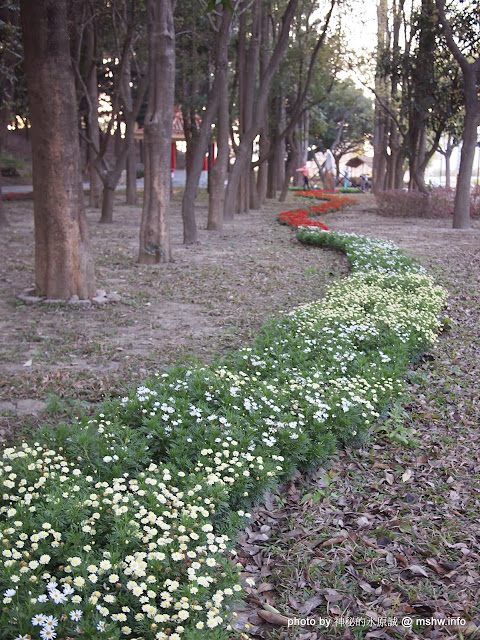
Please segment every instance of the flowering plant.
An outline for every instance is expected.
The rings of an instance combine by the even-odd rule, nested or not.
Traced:
[[[320,204],[314,205],[283,212],[279,216],[280,221],[294,227],[300,227],[306,225],[317,227],[328,231],[328,227],[322,221],[316,220],[314,216],[340,210],[346,206],[355,202],[353,199],[319,190],[310,190],[308,191],[298,191],[294,194],[324,201]]]
[[[7,201],[20,200],[32,199],[33,197],[33,193],[31,192],[9,192],[7,193],[2,193],[2,199]]]
[[[97,417],[42,431],[35,442],[6,449],[0,459],[0,537],[3,549],[0,561],[0,592],[3,598],[0,625],[5,638],[16,640],[56,638],[70,639],[195,640],[207,632],[210,640],[228,640],[241,634],[232,628],[231,602],[242,593],[243,583],[230,538],[249,516],[246,509],[268,489],[297,469],[314,468],[340,443],[353,444],[364,441],[370,427],[397,397],[408,362],[435,340],[445,293],[423,270],[391,243],[324,230],[310,224],[297,231],[300,242],[345,251],[353,275],[331,287],[323,300],[309,303],[267,324],[252,345],[231,354],[209,367],[178,367],[156,375],[118,401],[107,404]]]

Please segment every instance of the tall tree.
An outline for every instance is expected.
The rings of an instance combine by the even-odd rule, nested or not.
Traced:
[[[480,100],[479,96],[480,80],[480,58],[478,54],[480,41],[480,22],[478,14],[478,3],[471,3],[469,7],[461,7],[461,16],[454,14],[452,18],[447,18],[444,0],[435,0],[439,14],[447,46],[461,69],[464,83],[465,115],[462,139],[462,151],[454,205],[453,228],[466,229],[470,227],[470,198],[471,182],[478,129],[480,122]],[[454,33],[452,21],[457,22],[458,32]]]
[[[145,94],[147,79],[136,64],[136,73],[132,74],[132,61],[142,57],[135,55],[134,46],[142,53],[141,29],[138,24],[137,5],[136,0],[120,0],[92,3],[86,3],[82,0],[71,0],[71,18],[73,37],[72,56],[81,98],[82,111],[88,125],[83,134],[88,143],[90,163],[103,184],[101,223],[112,223],[115,190],[127,162],[127,201],[133,203],[136,197],[136,174],[134,140],[134,126]],[[102,91],[110,102],[109,109],[105,114],[106,126],[102,140],[98,134],[98,79],[102,81]],[[101,41],[96,48],[103,50],[103,64],[93,57],[95,52],[95,37],[98,32],[102,34]]]
[[[3,149],[4,138],[7,131],[7,125],[11,118],[14,107],[15,84],[17,84],[16,69],[22,59],[21,50],[19,20],[19,8],[17,2],[3,2],[0,6],[0,118],[0,156]],[[3,205],[3,201],[0,196],[0,228],[9,224]],[[0,194],[1,192],[1,174],[0,176]]]
[[[334,81],[331,90],[321,103],[311,109],[311,135],[319,152],[330,148],[334,156],[338,175],[340,161],[345,154],[363,151],[364,145],[373,133],[373,106],[371,100],[367,98],[362,90],[356,87],[350,79],[340,81]]]
[[[217,27],[217,42],[215,66],[215,82],[217,82],[218,100],[216,133],[217,131],[217,158],[210,171],[209,196],[209,204],[207,229],[220,231],[223,226],[225,191],[229,154],[229,106],[228,83],[228,40],[227,33],[230,28],[232,17],[230,9],[225,8],[220,18],[220,23]]]
[[[407,161],[410,174],[409,188],[429,195],[424,176],[428,163],[438,147],[441,137],[460,108],[459,93],[459,72],[438,45],[439,29],[434,0],[423,0],[412,7],[411,13],[406,12],[408,7],[403,0],[394,0],[392,6],[392,17],[390,30],[383,13],[379,14],[379,36],[385,31],[384,38],[380,37],[375,90],[376,102],[376,124],[374,140],[375,155],[374,162],[374,190],[401,188]],[[386,1],[382,7],[386,10]]]
[[[384,108],[388,98],[388,88],[383,66],[383,62],[385,57],[388,44],[388,0],[379,0],[377,7],[377,44],[375,80],[375,104],[373,144],[374,148],[373,173],[373,191],[379,191],[384,189],[385,183],[386,165],[387,157],[386,153],[387,145],[387,115]]]
[[[74,295],[84,299],[94,295],[95,291],[93,262],[91,257],[85,213],[81,175],[74,76],[71,62],[68,36],[66,0],[20,0],[24,48],[24,65],[30,110],[34,199],[35,251],[35,276],[37,293],[48,298],[67,299]]]
[[[229,177],[225,199],[225,220],[233,220],[242,175],[248,170],[251,162],[251,154],[252,144],[263,124],[265,107],[267,103],[270,86],[288,45],[290,28],[299,0],[289,0],[282,17],[280,30],[277,41],[267,64],[263,77],[259,79],[259,83],[253,116],[249,127],[244,133],[236,151],[236,158]]]
[[[216,11],[212,19],[212,24],[215,35],[214,64],[214,79],[208,95],[206,107],[202,112],[200,126],[197,128],[196,119],[197,114],[185,111],[184,116],[190,115],[192,122],[190,129],[195,129],[195,138],[190,140],[186,183],[182,203],[182,213],[184,229],[184,243],[191,244],[197,242],[197,227],[195,219],[195,199],[201,174],[204,158],[211,133],[211,128],[216,118],[221,97],[225,98],[225,93],[228,89],[228,48],[232,18],[232,13],[230,9],[225,9],[221,12]],[[214,187],[216,192],[222,198],[217,174],[222,164],[214,172]],[[215,225],[217,229],[222,223],[217,214]],[[224,151],[222,146],[222,157],[219,162],[224,163],[223,155]],[[209,229],[213,224],[210,219]]]
[[[171,244],[168,223],[168,214],[170,202],[170,156],[174,100],[175,70],[175,36],[173,20],[172,0],[147,0],[149,81],[148,105],[144,123],[144,152],[145,162],[144,181],[144,196],[140,234],[140,242],[138,262],[145,264],[151,264],[171,261],[172,257]]]

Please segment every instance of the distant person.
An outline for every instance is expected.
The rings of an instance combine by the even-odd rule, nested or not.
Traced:
[[[297,169],[297,172],[301,172],[303,176],[303,186],[304,190],[312,188],[311,187],[309,178],[310,176],[310,172],[306,162],[301,166],[301,167]]]
[[[324,185],[324,189],[327,191],[335,191],[334,178],[334,170],[335,162],[334,157],[332,152],[329,148],[326,153],[326,156],[324,164],[325,168]]]
[[[369,191],[371,188],[371,183],[368,177],[364,174],[362,174],[361,177],[361,187],[362,191]]]
[[[344,178],[344,188],[348,188],[351,186],[350,179],[350,172],[348,166],[345,171]]]

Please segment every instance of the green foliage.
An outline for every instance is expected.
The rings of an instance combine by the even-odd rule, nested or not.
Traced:
[[[17,640],[45,625],[49,615],[56,619],[58,635],[86,639],[133,637],[148,640],[195,640],[201,633],[217,640],[232,638],[230,602],[242,589],[237,568],[231,561],[229,537],[244,524],[248,509],[270,488],[297,469],[312,469],[331,454],[338,444],[358,445],[397,398],[408,363],[435,340],[444,293],[423,270],[391,244],[354,235],[302,228],[298,235],[300,242],[345,251],[353,272],[349,278],[331,287],[323,300],[310,303],[267,323],[253,344],[207,366],[181,366],[156,375],[118,401],[107,403],[100,414],[57,429],[45,428],[35,442],[4,450],[0,465],[3,488],[0,531],[5,549],[0,566],[0,582],[4,605],[0,618],[0,628]],[[391,419],[392,440],[399,443],[404,436],[399,406]]]
[[[319,103],[313,106],[310,112],[310,131],[312,142],[318,150],[323,151],[331,147],[336,142],[335,155],[340,157],[346,153],[361,151],[366,141],[373,132],[373,105],[371,100],[365,96],[362,90],[355,86],[350,79],[340,81],[332,79],[332,88]]]

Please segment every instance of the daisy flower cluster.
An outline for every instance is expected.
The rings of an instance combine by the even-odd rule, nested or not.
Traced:
[[[250,479],[263,471],[265,462],[262,458],[236,450],[236,441],[219,443],[217,449],[203,449],[190,474],[172,471],[167,465],[151,463],[134,477],[126,473],[109,481],[81,472],[59,452],[38,443],[5,450],[0,466],[3,489],[0,532],[3,548],[0,574],[4,589],[1,628],[11,630],[11,638],[58,638],[74,637],[97,638],[104,632],[106,637],[153,638],[160,640],[179,640],[187,627],[203,629],[229,628],[230,613],[228,604],[241,590],[229,537],[214,526],[216,509],[228,503],[230,493],[239,485],[242,492],[247,492]],[[279,457],[273,466],[266,472],[272,476],[281,469]],[[239,520],[249,515],[241,511],[237,516]]]
[[[0,591],[3,595],[0,628],[8,640],[42,639],[190,640],[204,633],[216,640],[229,640],[242,634],[232,628],[232,605],[243,591],[232,538],[247,520],[249,507],[294,470],[314,467],[340,444],[359,444],[399,395],[408,363],[436,339],[445,292],[420,268],[391,244],[349,234],[339,234],[305,226],[298,231],[300,241],[345,251],[352,268],[352,276],[332,286],[321,301],[312,302],[269,322],[252,344],[207,367],[178,367],[158,374],[118,401],[106,403],[99,415],[39,433],[36,441],[5,449],[0,460],[0,540]]]

